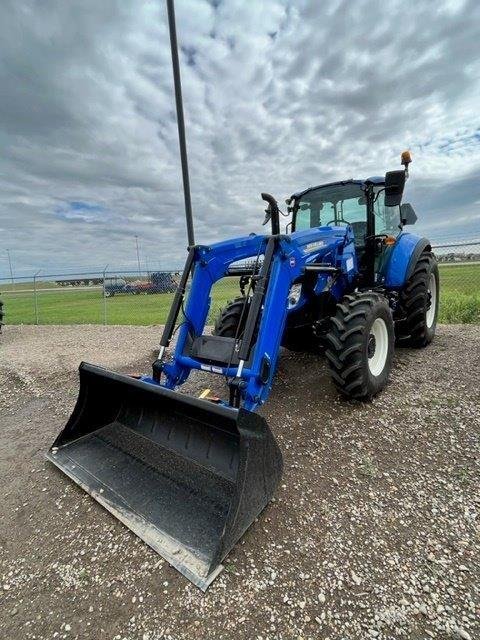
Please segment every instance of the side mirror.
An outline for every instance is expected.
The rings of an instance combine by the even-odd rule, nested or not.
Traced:
[[[388,171],[385,176],[385,206],[392,207],[400,205],[404,189],[406,179],[404,170]]]
[[[417,216],[411,204],[409,203],[405,203],[400,206],[400,216],[402,225],[413,225],[417,220]]]
[[[288,213],[292,213],[293,211],[294,206],[293,208],[292,202],[293,198],[292,197],[286,198],[285,202],[287,206],[287,211]]]

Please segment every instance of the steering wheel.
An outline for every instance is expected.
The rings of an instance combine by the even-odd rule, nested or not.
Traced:
[[[332,220],[328,222],[327,221],[326,226],[332,225],[330,224],[334,223],[337,224],[344,223],[347,227],[350,223],[344,220]]]

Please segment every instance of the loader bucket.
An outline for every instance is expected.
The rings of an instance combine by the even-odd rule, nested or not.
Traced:
[[[80,388],[78,400],[71,417],[47,454],[51,461],[197,586],[205,590],[222,569],[221,561],[270,500],[281,477],[282,467],[281,453],[265,420],[252,412],[217,405],[82,362],[80,366]]]

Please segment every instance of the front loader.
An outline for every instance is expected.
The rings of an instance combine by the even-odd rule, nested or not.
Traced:
[[[261,194],[267,203],[266,222],[271,221],[272,234],[251,235],[211,245],[191,246],[163,333],[158,356],[151,373],[137,379],[85,363],[80,364],[80,394],[73,414],[48,453],[49,459],[195,584],[205,590],[221,569],[222,560],[271,499],[282,475],[282,455],[269,427],[257,410],[269,399],[282,346],[292,349],[307,349],[317,353],[323,346],[334,384],[345,397],[369,400],[387,384],[395,341],[420,348],[433,340],[438,308],[438,270],[428,241],[403,229],[417,219],[410,204],[400,205],[410,157],[408,153],[401,155],[405,168],[382,177],[333,183],[296,192],[287,202],[292,217],[291,234],[280,234],[278,205],[271,195]],[[218,315],[213,333],[206,330],[213,284],[229,274],[241,274],[240,295]],[[193,369],[225,378],[225,398],[193,398],[178,391]],[[168,351],[174,332],[178,332],[173,351]]]

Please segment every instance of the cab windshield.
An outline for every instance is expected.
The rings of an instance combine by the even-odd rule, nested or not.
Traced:
[[[300,197],[296,204],[295,230],[301,230],[319,226],[349,224],[361,222],[366,224],[367,216],[366,199],[360,184],[353,183],[321,187],[312,190]]]
[[[294,212],[294,230],[298,231],[320,226],[351,224],[357,246],[363,246],[367,232],[367,201],[361,183],[347,183],[318,187],[307,192],[296,201]],[[399,207],[385,207],[383,186],[375,186],[373,190],[374,202],[373,208],[375,233],[380,234],[398,235],[400,229],[399,224],[400,220]]]

